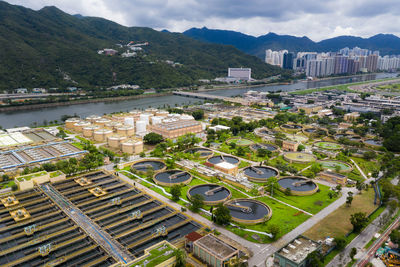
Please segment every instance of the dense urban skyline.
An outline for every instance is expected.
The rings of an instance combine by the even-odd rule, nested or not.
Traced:
[[[349,2],[344,0],[330,1],[303,0],[294,2],[290,1],[261,1],[257,0],[247,1],[228,1],[224,0],[214,1],[178,1],[174,0],[166,1],[153,0],[149,1],[105,0],[91,0],[87,1],[73,0],[69,1],[53,0],[8,0],[8,3],[22,5],[36,10],[46,6],[53,5],[71,14],[80,14],[86,16],[96,16],[106,18],[127,26],[145,26],[154,28],[159,30],[164,29],[181,32],[192,27],[205,27],[220,29],[233,30],[256,36],[262,35],[271,32],[301,36],[307,36],[316,41],[342,35],[351,35],[367,37],[380,33],[390,33],[400,36],[400,31],[397,26],[400,22],[400,4],[394,0],[375,1],[369,0],[361,0]]]

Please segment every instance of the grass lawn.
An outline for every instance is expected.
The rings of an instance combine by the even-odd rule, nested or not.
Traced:
[[[331,189],[327,186],[321,184],[317,184],[320,190],[321,191],[309,196],[288,196],[279,190],[275,190],[273,197],[274,197],[286,203],[311,213],[315,214],[336,200],[336,198],[330,199],[329,200],[328,193]]]
[[[268,161],[268,165],[273,166],[275,167],[278,162],[283,162],[281,163],[286,164],[289,166],[291,166],[295,168],[299,171],[300,171],[309,166],[313,163],[312,162],[304,163],[290,163],[283,158],[283,155],[281,155],[273,159]]]
[[[270,220],[265,223],[254,225],[238,225],[242,228],[245,228],[263,232],[267,232],[269,224],[279,225],[281,231],[278,236],[279,238],[289,232],[311,217],[297,210],[287,206],[267,197],[259,197],[255,199],[263,202],[269,206],[272,210],[272,216]],[[243,229],[228,227],[229,230],[242,237],[250,241],[260,243],[269,243],[273,241],[269,238],[266,238],[262,235],[258,235],[263,239],[259,240],[255,240],[252,236],[254,233],[244,231]]]
[[[314,240],[318,240],[323,239],[327,237],[336,237],[343,236],[352,230],[352,226],[350,220],[351,215],[357,212],[364,212],[368,215],[378,207],[373,204],[374,198],[374,189],[369,189],[366,193],[365,191],[360,195],[356,195],[350,207],[345,204],[340,207],[322,220],[309,230],[303,234]]]
[[[15,181],[13,180],[8,180],[10,181],[0,183],[0,189],[11,188],[14,184],[15,186]]]
[[[380,170],[380,166],[377,162],[370,160],[372,161],[368,161],[362,158],[355,157],[351,157],[351,160],[352,158],[367,176],[369,173],[373,173],[374,171],[378,171]]]

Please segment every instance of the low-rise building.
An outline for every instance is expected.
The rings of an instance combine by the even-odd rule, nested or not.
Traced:
[[[283,140],[282,145],[282,149],[285,151],[290,151],[294,152],[297,151],[298,147],[299,144],[296,142],[291,141],[287,140]]]
[[[329,171],[323,171],[318,174],[318,178],[326,181],[338,184],[345,185],[347,184],[347,177],[344,175]]]
[[[320,105],[306,104],[308,105],[303,105],[296,107],[300,110],[304,110],[304,112],[308,115],[313,114],[311,113],[316,113],[324,108]]]
[[[239,250],[228,244],[222,240],[212,234],[209,234],[201,238],[200,238],[193,242],[193,251],[194,255],[209,266],[216,267],[220,267],[227,266],[231,260],[239,257]]]
[[[149,125],[148,127],[150,132],[153,132],[161,135],[165,138],[173,139],[184,135],[188,133],[198,133],[202,132],[202,125],[200,122],[193,120],[181,120],[177,121],[162,123],[154,125]]]
[[[293,240],[288,244],[284,247],[277,251],[274,255],[275,259],[274,260],[276,264],[281,267],[305,267],[310,266],[307,259],[308,255],[315,251],[321,251],[321,244],[303,236],[299,236]]]
[[[357,120],[360,116],[361,115],[357,112],[350,112],[352,113],[348,113],[344,115],[344,120],[348,122],[353,122]]]

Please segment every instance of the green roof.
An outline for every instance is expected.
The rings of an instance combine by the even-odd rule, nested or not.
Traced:
[[[39,172],[33,173],[17,177],[16,179],[21,182],[21,181],[26,180],[31,180],[33,178],[39,177],[47,174],[47,172],[45,171],[41,171]]]
[[[132,267],[141,266],[155,266],[173,257],[174,257],[174,248],[172,247],[167,243],[162,242],[157,246],[150,250],[148,254],[147,253],[143,256],[137,259],[138,261],[133,262],[130,266]]]

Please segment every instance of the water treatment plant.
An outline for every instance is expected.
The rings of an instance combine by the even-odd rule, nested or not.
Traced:
[[[302,130],[303,128],[304,127],[298,124],[284,124],[280,126],[282,130],[289,132],[297,132]]]
[[[318,162],[324,170],[334,170],[340,172],[351,172],[353,169],[353,167],[348,163],[342,161],[336,160],[323,160]]]
[[[304,163],[313,162],[317,159],[315,155],[307,153],[299,152],[288,152],[283,154],[284,159],[290,162],[290,163],[294,162],[299,163]]]
[[[276,145],[265,143],[258,143],[250,145],[250,149],[254,151],[257,151],[259,149],[265,149],[272,152],[275,152],[279,150],[279,147]]]
[[[200,184],[202,185],[197,185],[192,187],[187,191],[187,195],[188,199],[190,199],[195,195],[197,194],[203,196],[205,205],[216,205],[220,203],[222,203],[230,199],[231,198],[231,194],[230,190],[223,186],[216,184]]]
[[[269,219],[272,215],[272,210],[264,203],[257,200],[251,199],[234,199],[229,201],[224,204],[230,211],[231,216],[233,221],[244,224],[255,224],[263,222]]]
[[[137,171],[144,172],[145,172],[149,169],[151,169],[154,171],[158,172],[162,171],[166,169],[166,165],[163,161],[159,160],[141,160],[132,164],[131,168]]]
[[[288,177],[283,177],[278,180],[278,182],[281,191],[285,191],[289,189],[290,189],[292,195],[311,195],[317,192],[318,190],[318,186],[316,183],[309,179],[304,177],[296,176],[286,176]]]
[[[192,175],[185,171],[177,170],[166,170],[168,171],[163,171],[158,173],[154,175],[153,179],[155,183],[160,185],[169,187],[175,185],[185,185],[191,182],[192,178]]]
[[[313,143],[315,146],[321,149],[332,150],[338,150],[343,148],[344,147],[340,144],[332,142],[328,142],[321,141]]]
[[[234,143],[239,146],[248,146],[253,144],[254,143],[253,141],[249,139],[243,138],[233,137],[235,138],[230,138],[225,142],[229,144],[230,143]]]
[[[197,147],[198,148],[193,148],[185,150],[185,153],[196,154],[200,155],[199,156],[199,158],[205,158],[209,157],[213,155],[213,151],[211,150],[210,149]]]
[[[163,240],[174,242],[189,233],[202,229],[201,225],[171,207],[121,180],[112,174],[102,171],[98,171],[72,179],[68,179],[50,184],[44,184],[31,190],[22,191],[14,194],[9,194],[1,198],[0,215],[0,265],[5,266],[29,266],[45,264],[47,266],[59,265],[64,266],[108,266],[118,262],[127,263],[144,254],[144,250]]]
[[[239,159],[233,156],[221,155],[217,156],[214,156],[207,159],[207,162],[211,163],[212,165],[216,165],[220,163],[226,162],[230,164],[235,165],[239,164]]]
[[[243,169],[243,173],[248,179],[249,180],[255,182],[267,182],[270,177],[278,177],[279,175],[279,171],[275,168],[267,166],[250,166]]]

